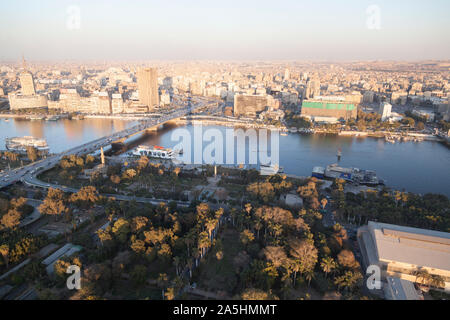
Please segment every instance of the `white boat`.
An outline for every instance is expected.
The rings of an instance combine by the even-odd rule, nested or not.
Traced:
[[[6,145],[7,150],[25,154],[27,153],[27,147],[33,147],[42,153],[48,153],[49,148],[45,139],[41,139],[30,136],[25,136],[23,137],[14,137],[5,139]]]
[[[136,156],[143,156],[155,158],[166,159],[171,159],[175,158],[174,151],[171,149],[158,146],[150,146],[140,145],[134,150],[133,150],[132,154]]]
[[[54,116],[47,116],[45,120],[48,121],[56,121],[60,119],[60,117],[56,115],[52,115]]]
[[[282,168],[280,168],[278,164],[265,165],[261,164],[260,167],[260,175],[274,175],[278,173],[282,172]]]
[[[30,121],[31,120],[44,120],[45,118],[45,116],[43,115],[32,115],[28,117]]]

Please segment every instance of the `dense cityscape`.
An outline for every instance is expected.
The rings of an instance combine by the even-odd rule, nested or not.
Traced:
[[[302,60],[107,60],[65,60],[45,61],[28,57],[31,52],[0,63],[0,300],[447,300],[450,296],[450,178],[449,174],[450,120],[450,59],[322,61]]]

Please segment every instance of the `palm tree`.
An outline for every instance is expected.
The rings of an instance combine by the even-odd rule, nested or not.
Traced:
[[[330,272],[334,270],[337,266],[336,262],[330,257],[327,257],[323,258],[320,265],[323,271],[325,272],[326,276],[327,277]]]
[[[166,293],[165,294],[165,298],[166,296],[167,300],[173,300],[175,297],[175,289],[173,287],[169,287],[171,288],[168,288]]]
[[[215,213],[215,218],[217,219],[218,223],[219,227],[220,225],[220,221],[224,213],[224,209],[223,208],[219,208]]]
[[[9,246],[6,244],[4,244],[0,246],[0,254],[3,258],[5,262],[6,266],[6,268],[8,268],[9,262]]]
[[[179,256],[175,256],[174,258],[174,262],[173,263],[176,269],[176,273],[178,277],[179,274],[179,267],[181,262],[181,258]]]
[[[259,239],[259,233],[263,226],[261,221],[262,220],[258,219],[254,222],[254,228],[257,232],[257,239]]]
[[[159,286],[162,290],[162,298],[164,301],[165,293],[165,287],[167,284],[168,279],[167,274],[163,273],[160,273],[157,280],[158,288]]]
[[[188,256],[190,256],[190,248],[195,242],[195,237],[194,230],[192,230],[188,232],[184,238],[184,241],[187,247],[188,252]]]
[[[431,275],[429,274],[427,270],[423,269],[413,272],[416,277],[416,281],[414,281],[423,285],[428,285],[429,287],[429,283],[431,279]]]
[[[192,269],[194,264],[193,259],[189,258],[187,262],[187,265],[189,269],[189,277],[192,278]]]
[[[213,230],[215,229],[217,224],[217,220],[215,219],[207,219],[206,223],[205,224],[206,229],[207,229],[210,241],[212,241],[212,239],[211,235]]]
[[[297,273],[300,272],[300,261],[297,259],[291,259],[290,267],[293,272],[294,277],[293,284],[295,287],[296,281]]]
[[[443,277],[439,275],[431,275],[429,282],[433,287],[440,288],[445,287],[445,281]]]
[[[321,201],[322,209],[325,209],[326,205],[327,205],[328,201],[326,198],[322,198]]]
[[[311,280],[315,278],[315,274],[314,271],[310,270],[312,271],[308,271],[305,275],[305,278],[308,282],[308,287],[310,287],[310,284]]]
[[[198,243],[198,247],[201,251],[201,258],[202,258],[205,252],[205,248],[206,249],[209,247],[210,243],[210,241],[207,233],[205,232],[201,232],[199,235]]]

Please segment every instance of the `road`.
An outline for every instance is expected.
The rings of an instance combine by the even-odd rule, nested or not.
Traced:
[[[199,109],[205,108],[217,110],[218,106],[217,100],[200,97],[193,97],[191,101],[192,105],[185,106],[170,113],[167,113],[158,118],[154,118],[144,121],[132,127],[92,141],[81,145],[58,154],[53,155],[35,162],[23,167],[7,171],[0,174],[0,189],[10,185],[19,181],[28,182],[32,182],[34,177],[41,172],[48,170],[58,164],[63,157],[74,154],[77,155],[89,154],[116,141],[127,138],[137,133],[162,124],[173,119],[179,118]],[[34,183],[28,183],[32,185]]]

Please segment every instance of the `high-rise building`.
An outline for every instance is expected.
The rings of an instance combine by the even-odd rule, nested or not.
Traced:
[[[28,96],[37,94],[36,93],[34,83],[34,81],[32,73],[27,70],[25,60],[23,57],[23,70],[19,77],[20,79],[22,95]]]
[[[290,71],[287,67],[285,70],[284,76],[284,80],[289,80],[290,78]]]
[[[392,105],[386,102],[382,102],[380,105],[379,109],[379,113],[381,116],[381,120],[384,121],[388,119],[391,115]]]
[[[306,99],[310,99],[320,95],[320,81],[316,80],[308,80],[306,84],[305,94],[304,98]]]
[[[151,109],[158,105],[159,105],[159,97],[157,77],[157,68],[142,68],[137,71],[137,76],[139,95],[139,100],[141,104],[147,106]]]
[[[28,71],[24,70],[19,76],[22,89],[22,94],[28,96],[34,95],[36,94],[35,89],[33,75]]]

